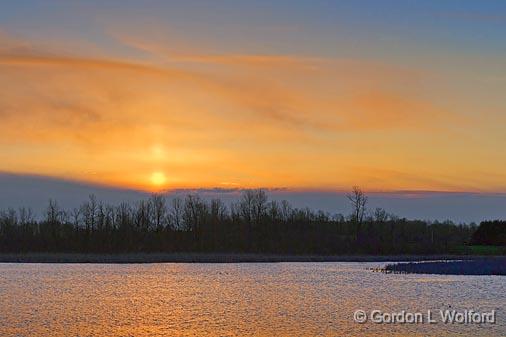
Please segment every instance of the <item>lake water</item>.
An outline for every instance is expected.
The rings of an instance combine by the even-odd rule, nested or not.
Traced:
[[[340,336],[506,336],[506,276],[452,276],[387,274],[371,272],[368,268],[382,266],[382,263],[246,263],[242,264],[138,264],[124,265],[90,264],[0,264],[0,336]],[[356,323],[353,319],[354,310],[361,309],[370,314],[371,310],[425,312],[430,309],[439,319],[439,310],[448,308],[457,310],[472,309],[476,311],[496,310],[496,324],[400,324]]]

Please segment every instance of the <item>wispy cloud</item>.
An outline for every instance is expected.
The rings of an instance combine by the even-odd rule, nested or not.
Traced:
[[[0,94],[0,147],[2,162],[0,169],[19,172],[47,174],[147,189],[151,172],[158,169],[167,172],[172,187],[216,186],[219,181],[227,181],[240,187],[263,186],[322,186],[324,182],[346,186],[352,184],[354,170],[344,167],[340,169],[335,157],[342,161],[351,160],[352,154],[336,150],[336,145],[346,137],[352,137],[345,142],[361,144],[364,156],[368,154],[367,146],[376,142],[367,132],[409,132],[415,135],[438,129],[440,124],[460,122],[458,116],[436,105],[418,93],[419,84],[424,75],[416,70],[364,60],[314,58],[290,55],[269,55],[230,53],[214,54],[196,48],[159,45],[152,41],[122,38],[124,44],[150,53],[153,57],[135,61],[105,55],[86,56],[49,49],[5,36],[0,36],[0,84],[4,89]],[[319,163],[299,164],[315,151],[319,151]],[[332,176],[331,170],[321,176],[319,166],[330,167],[342,177]],[[388,186],[396,177],[384,176],[377,185]],[[152,153],[152,147],[162,148],[163,156]],[[90,170],[97,173],[91,176],[81,173]],[[407,182],[400,187],[410,187]]]

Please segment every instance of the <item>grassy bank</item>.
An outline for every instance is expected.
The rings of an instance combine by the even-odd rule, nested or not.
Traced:
[[[457,248],[457,252],[460,254],[467,255],[482,255],[486,256],[493,255],[497,256],[500,255],[506,255],[506,246],[481,245],[468,245],[464,246],[461,246]]]

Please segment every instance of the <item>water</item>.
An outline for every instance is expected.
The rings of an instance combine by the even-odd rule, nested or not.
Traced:
[[[92,264],[0,264],[0,336],[7,336],[409,336],[506,336],[506,276],[451,276],[387,274],[371,272],[368,268],[380,266],[384,263],[251,263],[247,264],[141,264],[122,265]],[[454,309],[497,310],[496,324],[481,325],[473,324],[359,324],[352,321],[355,309],[393,311],[424,311],[450,308]]]

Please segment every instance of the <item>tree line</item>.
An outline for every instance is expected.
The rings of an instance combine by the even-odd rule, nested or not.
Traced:
[[[31,210],[26,208],[10,209],[0,212],[0,252],[85,252],[92,253],[153,252],[235,252],[289,254],[408,254],[451,253],[470,241],[476,229],[475,225],[455,224],[451,221],[433,222],[400,218],[380,208],[367,210],[367,196],[356,186],[348,196],[352,209],[349,216],[304,208],[295,208],[286,201],[269,200],[266,191],[261,189],[244,190],[238,200],[228,205],[219,199],[206,200],[197,194],[169,199],[162,195],[155,194],[134,204],[124,203],[117,205],[105,204],[92,195],[79,207],[69,210],[62,209],[55,200],[50,200],[43,218],[37,220]]]
[[[495,220],[493,221],[485,221],[481,222],[479,227],[473,234],[471,243],[477,245],[485,245],[502,246],[506,246],[506,221]]]

